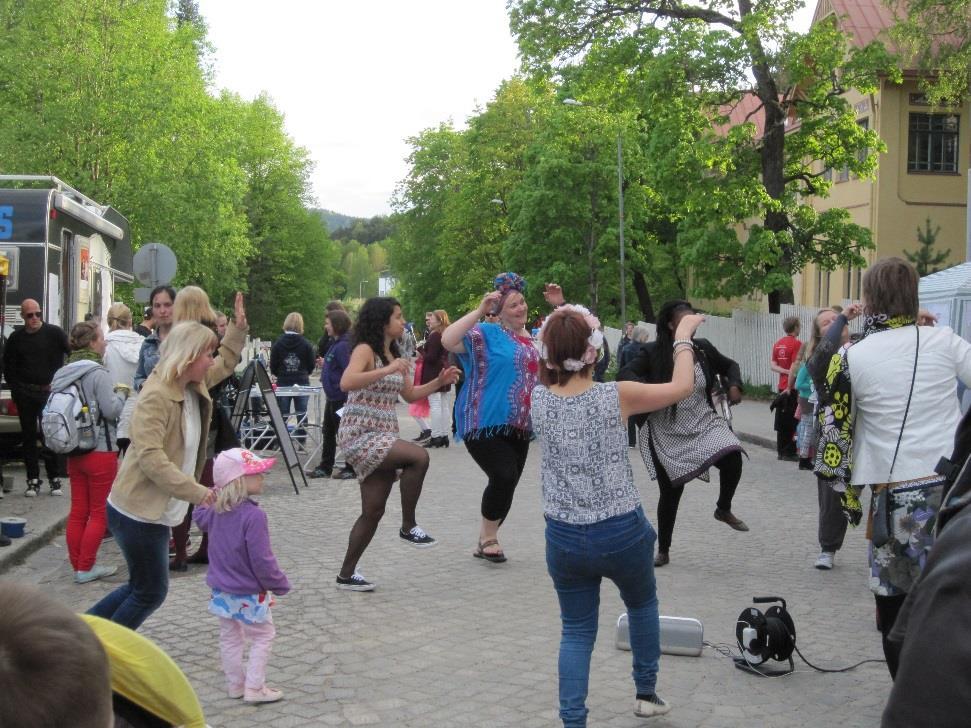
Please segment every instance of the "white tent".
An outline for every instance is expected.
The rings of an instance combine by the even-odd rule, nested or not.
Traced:
[[[971,341],[971,262],[967,262],[921,278],[919,285],[919,293],[920,305],[938,316],[938,325],[950,327],[964,338]]]

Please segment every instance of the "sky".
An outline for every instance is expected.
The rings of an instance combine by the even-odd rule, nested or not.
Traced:
[[[510,35],[504,0],[275,0],[199,0],[199,8],[207,23],[214,50],[215,86],[231,90],[250,100],[265,90],[285,117],[286,130],[298,145],[307,148],[316,165],[312,178],[318,206],[362,218],[389,212],[395,185],[407,175],[408,138],[450,119],[461,127],[478,107],[484,107],[502,81],[515,73],[518,67],[517,49]]]
[[[286,130],[298,145],[307,148],[316,166],[311,179],[318,206],[359,218],[388,213],[396,184],[407,175],[408,138],[451,119],[460,128],[469,116],[490,101],[500,83],[518,70],[518,50],[510,34],[505,0],[278,0],[198,0],[214,49],[215,84],[251,100],[265,91],[285,117]],[[809,7],[797,16],[796,26],[807,28],[816,0],[809,0]]]

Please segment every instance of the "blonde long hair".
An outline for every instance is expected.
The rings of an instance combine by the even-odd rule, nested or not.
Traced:
[[[203,355],[210,355],[215,349],[218,343],[216,335],[209,327],[195,321],[184,321],[173,326],[160,348],[160,358],[154,370],[166,382],[174,382],[180,377],[187,367]]]
[[[131,328],[132,322],[132,313],[128,306],[121,302],[115,302],[109,308],[107,314],[107,323],[110,331]]]
[[[173,324],[189,321],[201,323],[211,328],[215,327],[217,315],[211,305],[207,294],[201,287],[189,285],[183,288],[176,295],[173,306],[172,318]]]

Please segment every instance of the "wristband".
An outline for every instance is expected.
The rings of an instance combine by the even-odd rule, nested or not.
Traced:
[[[689,346],[694,347],[693,341],[689,339],[678,339],[673,342],[673,346],[676,346],[680,344]]]

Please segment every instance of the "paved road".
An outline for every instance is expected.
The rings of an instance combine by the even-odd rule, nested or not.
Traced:
[[[436,549],[414,550],[395,535],[401,511],[394,492],[383,524],[361,562],[361,571],[379,585],[373,594],[335,591],[334,579],[359,502],[356,482],[317,480],[298,497],[277,472],[262,502],[269,515],[275,550],[294,586],[293,594],[280,598],[275,613],[278,635],[268,677],[288,694],[282,703],[254,707],[223,697],[215,618],[207,615],[203,566],[173,579],[168,601],[143,627],[184,669],[198,690],[211,726],[540,726],[556,725],[556,660],[559,632],[557,601],[545,570],[537,449],[533,451],[502,540],[510,561],[496,566],[472,558],[483,478],[461,446],[434,450],[418,522],[441,541]],[[701,618],[707,641],[733,643],[736,618],[754,596],[777,595],[787,598],[804,655],[820,666],[842,666],[881,654],[872,598],[866,587],[863,531],[852,531],[832,573],[814,570],[816,497],[813,477],[775,459],[774,453],[752,444],[734,509],[753,529],[741,534],[712,519],[716,488],[696,481],[685,490],[670,564],[657,572],[662,614]],[[663,656],[658,692],[675,705],[671,715],[651,721],[651,726],[876,726],[890,687],[885,665],[871,664],[845,674],[817,674],[801,663],[789,678],[765,679],[743,674],[718,652],[707,648],[701,658]],[[613,648],[614,622],[623,609],[615,588],[604,586],[599,637],[593,660],[589,702],[591,725],[638,726],[646,723],[634,717],[629,653]],[[111,583],[73,584],[61,535],[5,573],[5,577],[36,583],[77,610],[86,608],[111,588]],[[634,470],[652,520],[657,490],[638,461]],[[116,546],[110,541],[102,548],[102,562],[124,565]],[[410,419],[401,417],[405,436],[413,436]]]

